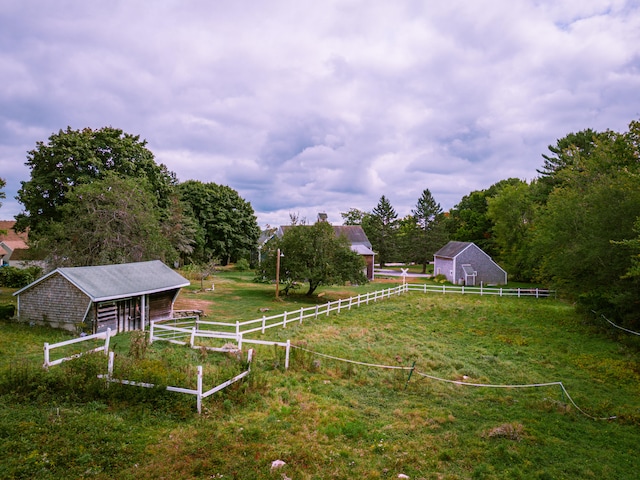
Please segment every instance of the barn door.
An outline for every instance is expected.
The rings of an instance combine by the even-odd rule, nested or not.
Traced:
[[[114,332],[117,331],[118,325],[118,318],[117,305],[114,303],[110,303],[106,304],[99,304],[97,307],[97,326],[96,333],[99,333],[105,331],[109,328]]]
[[[141,329],[141,323],[140,300],[137,298],[130,298],[122,300],[117,303],[118,307],[118,332],[122,332],[127,331]]]

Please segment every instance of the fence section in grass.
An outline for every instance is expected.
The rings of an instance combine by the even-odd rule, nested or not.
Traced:
[[[111,330],[107,328],[107,331],[91,335],[88,335],[65,341],[53,344],[44,343],[44,362],[43,367],[46,368],[81,356],[90,353],[103,351],[107,356],[109,349],[109,342],[111,335]],[[104,340],[104,344],[101,346],[54,360],[50,360],[51,351],[57,348],[60,348],[75,344],[92,341],[96,340]]]
[[[198,414],[202,412],[202,400],[227,387],[247,376],[251,370],[251,364],[253,357],[253,349],[249,349],[247,358],[248,366],[246,370],[226,381],[208,390],[203,390],[203,366],[197,366],[196,388],[192,389],[188,388],[171,386],[166,386],[167,391],[193,395],[196,396]],[[104,379],[110,383],[115,383],[146,388],[153,388],[157,385],[149,383],[114,378],[114,371],[115,355],[113,351],[109,352],[108,371],[107,375],[98,375],[98,378]]]
[[[524,297],[547,298],[545,297],[555,296],[555,291],[551,290],[535,288],[510,288],[477,286],[442,285],[428,284],[407,284],[407,291],[417,291],[425,293],[429,292],[447,294],[452,293],[465,294],[489,295],[519,297],[518,298]]]
[[[316,306],[302,307],[298,310],[270,316],[265,315],[257,319],[232,323],[214,322],[194,317],[152,321],[150,329],[150,342],[161,340],[182,344],[190,343],[194,347],[193,339],[187,343],[186,338],[202,337],[217,338],[248,342],[243,336],[257,332],[263,333],[270,328],[279,327],[285,328],[293,323],[301,324],[305,319],[316,319],[322,316],[328,316],[332,312],[339,313],[346,310],[406,292],[406,284],[366,293],[344,299],[340,299]]]

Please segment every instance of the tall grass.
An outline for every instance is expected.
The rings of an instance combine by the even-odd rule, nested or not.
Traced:
[[[571,306],[552,299],[522,299],[413,293],[272,331],[258,338],[280,340],[288,339],[305,350],[293,348],[290,370],[284,371],[284,349],[258,345],[250,377],[204,401],[204,414],[197,416],[193,398],[172,393],[93,383],[93,361],[101,369],[105,358],[90,357],[52,368],[49,373],[41,371],[35,353],[53,331],[0,323],[0,357],[4,375],[13,375],[0,391],[0,478],[293,478],[397,478],[401,472],[412,478],[444,479],[581,478],[608,479],[635,478],[640,465],[636,453],[639,436],[639,342],[608,331],[591,319],[578,317]],[[139,355],[146,363],[136,363],[130,341],[119,335],[112,342],[120,358],[131,358],[131,370],[149,368],[163,382],[196,364],[207,364],[212,382],[216,370],[228,375],[244,367],[230,357],[156,342]],[[210,318],[226,317],[228,304],[237,308],[234,320],[254,318],[261,307],[281,312],[309,299],[295,297],[274,303],[270,286],[249,285],[246,274],[217,275],[214,292],[185,293],[185,297],[208,298],[216,305],[209,310]],[[488,384],[517,384],[562,381],[576,404],[592,417],[618,417],[614,420],[594,420],[576,409],[559,387],[497,389],[456,385],[421,377],[418,372],[449,380]],[[369,367],[316,355],[309,351],[370,364],[416,367],[409,381],[409,371]],[[327,296],[349,293],[347,288],[327,289]],[[11,389],[7,385],[29,380],[29,388]],[[271,462],[279,458],[287,464],[272,472]],[[87,386],[69,394],[69,386],[84,382]],[[5,331],[15,346],[2,341]]]

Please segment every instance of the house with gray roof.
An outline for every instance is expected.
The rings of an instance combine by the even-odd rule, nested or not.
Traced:
[[[364,272],[366,278],[370,281],[374,279],[374,269],[375,253],[372,249],[372,246],[366,234],[360,225],[344,225],[340,226],[332,226],[335,233],[336,237],[345,237],[349,242],[351,250],[355,252],[363,258],[366,264]],[[282,237],[287,229],[292,228],[291,224],[278,227],[275,236]],[[326,221],[326,214],[319,213],[318,216],[318,221]]]
[[[450,241],[434,254],[434,275],[442,274],[446,276],[447,280],[455,284],[474,286],[491,284],[502,285],[507,283],[507,272],[503,269],[487,254],[472,242]]]
[[[152,320],[172,318],[174,302],[181,288],[190,285],[189,281],[160,261],[152,261],[110,265],[58,268],[14,293],[17,298],[17,317],[21,320],[77,332],[98,333],[110,328],[114,332],[145,329]]]

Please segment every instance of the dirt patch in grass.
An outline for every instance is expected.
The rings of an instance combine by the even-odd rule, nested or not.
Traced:
[[[205,313],[205,314],[209,314],[213,303],[209,300],[204,300],[194,299],[181,297],[176,300],[174,307],[175,310],[199,310]]]

